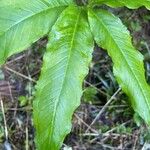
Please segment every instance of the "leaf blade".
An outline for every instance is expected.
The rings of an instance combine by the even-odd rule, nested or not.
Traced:
[[[3,64],[6,59],[10,56],[27,48],[34,42],[36,41],[43,36],[47,34],[59,15],[66,6],[68,3],[64,4],[66,3],[64,1],[56,0],[50,3],[50,2],[45,3],[45,1],[41,0],[19,0],[21,1],[15,0],[14,1],[8,0],[6,2],[4,0],[0,1],[0,15],[1,13],[0,20],[0,64]]]
[[[82,83],[84,78],[88,71],[88,65],[91,60],[91,55],[94,44],[87,20],[83,13],[81,9],[76,7],[69,7],[63,12],[50,32],[48,48],[44,58],[44,63],[41,75],[37,85],[37,91],[36,98],[34,102],[34,120],[37,131],[37,142],[39,149],[51,149],[55,150],[59,149],[62,143],[65,136],[70,132],[71,126],[71,119],[73,112],[79,105],[82,92]],[[44,95],[44,90],[45,88],[47,91]],[[62,115],[61,117],[58,115]]]
[[[96,11],[89,10],[89,20],[92,32],[93,32],[95,40],[99,46],[100,46],[107,50],[114,63],[114,73],[117,79],[123,90],[129,97],[131,101],[133,107],[136,112],[144,119],[146,123],[150,125],[150,88],[146,81],[144,73],[143,58],[141,54],[137,51],[135,49],[132,45],[131,38],[128,31],[127,30],[122,24],[120,20],[116,17],[104,10]],[[97,24],[97,30],[94,30],[94,24]]]
[[[95,5],[101,4],[105,4],[111,7],[121,7],[125,6],[131,9],[136,9],[140,7],[144,6],[148,9],[150,9],[150,0],[140,0],[136,1],[124,0],[92,0],[88,3],[90,3],[90,5],[93,5],[97,4]]]

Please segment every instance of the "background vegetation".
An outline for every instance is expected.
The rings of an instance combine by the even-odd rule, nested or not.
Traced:
[[[116,81],[112,72],[112,64],[111,60],[104,50],[100,49],[95,46],[95,50],[93,54],[93,60],[90,69],[89,74],[84,82],[84,92],[81,105],[74,114],[73,119],[73,125],[72,132],[68,135],[62,148],[62,149],[85,150],[101,150],[105,149],[120,150],[138,150],[149,146],[150,138],[150,131],[137,114],[135,115],[125,94],[123,94]],[[0,70],[0,100],[1,104],[0,121],[0,149],[10,150],[10,146],[14,150],[34,150],[34,131],[32,119],[32,96],[35,90],[34,87],[35,83],[39,76],[42,63],[42,57],[47,41],[47,37],[44,37],[34,44],[26,51],[11,57]],[[131,10],[124,8],[115,10],[111,9],[112,12],[120,17],[131,32],[132,33],[134,45],[138,48],[145,57],[145,64],[147,81],[150,83],[150,20],[150,13],[144,8],[136,10]],[[3,110],[4,108],[5,114],[4,116]]]

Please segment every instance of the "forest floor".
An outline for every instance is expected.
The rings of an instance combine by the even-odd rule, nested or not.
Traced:
[[[93,60],[91,64],[89,73],[84,82],[84,91],[81,104],[74,114],[72,123],[73,123],[72,131],[65,139],[62,149],[65,150],[138,150],[142,149],[145,150],[150,148],[150,130],[144,123],[140,117],[133,111],[127,96],[123,93],[117,83],[113,74],[112,67],[113,65],[105,50],[100,49],[96,45],[93,54]],[[47,37],[41,39],[24,52],[11,57],[3,66],[0,70],[0,102],[1,106],[0,117],[0,150],[3,149],[10,150],[9,148],[16,150],[35,150],[34,141],[34,132],[32,114],[32,103],[35,90],[34,85],[39,76],[41,68],[43,52],[45,51],[45,46],[47,42]],[[121,18],[123,22],[129,29],[133,37],[133,42],[136,48],[143,54],[145,59],[146,79],[150,84],[150,16],[149,12],[143,8],[136,10],[130,10],[123,8],[124,9],[110,10],[115,14]]]

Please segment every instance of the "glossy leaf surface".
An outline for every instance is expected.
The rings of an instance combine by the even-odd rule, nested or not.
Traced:
[[[123,90],[129,97],[131,101],[132,105],[134,109],[146,122],[146,123],[150,125],[150,88],[148,84],[146,82],[144,72],[145,74],[143,63],[143,58],[141,54],[133,47],[129,33],[122,23],[121,23],[120,19],[116,17],[110,13],[104,10],[89,10],[89,20],[92,32],[96,41],[98,45],[107,50],[114,64],[114,73],[117,79]]]
[[[36,90],[37,88],[36,98],[34,102],[34,119],[36,130],[36,141],[39,150],[47,150],[49,149],[56,150],[60,149],[65,136],[70,132],[71,128],[71,121],[73,112],[77,108],[80,103],[80,99],[82,94],[82,84],[84,78],[88,72],[88,66],[92,56],[93,45],[93,40],[87,20],[87,16],[81,8],[75,7],[68,7],[61,15],[52,29],[49,35],[49,40],[47,50],[44,57],[44,63],[42,69],[41,76],[37,84]]]
[[[51,27],[54,23],[58,17],[58,16],[62,11],[65,7],[66,5],[74,3],[71,1],[55,0],[51,1],[41,0],[1,0],[0,3],[0,64],[3,64],[7,58],[8,57],[15,53],[19,52],[27,48],[34,42],[49,32]]]

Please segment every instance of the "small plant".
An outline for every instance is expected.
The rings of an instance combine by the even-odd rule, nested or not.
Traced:
[[[150,0],[139,0],[135,1],[129,0],[91,0],[87,1],[61,0],[0,0],[0,64],[2,65],[8,57],[25,49],[44,35],[48,35],[48,39],[47,50],[44,55],[43,61],[43,65],[40,78],[36,86],[36,94],[33,106],[34,123],[36,130],[36,145],[38,150],[59,150],[65,137],[71,131],[71,120],[74,110],[79,106],[82,93],[82,83],[88,72],[88,67],[92,57],[92,53],[94,46],[94,41],[101,47],[107,50],[114,64],[114,73],[123,91],[128,95],[134,109],[145,121],[150,126],[150,88],[145,79],[142,55],[133,47],[130,35],[126,28],[118,18],[106,10],[100,8],[101,5],[107,5],[111,7],[118,7],[125,6],[132,9],[144,6],[150,9]]]

